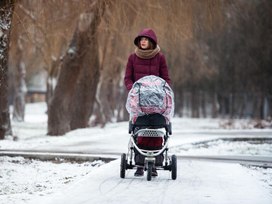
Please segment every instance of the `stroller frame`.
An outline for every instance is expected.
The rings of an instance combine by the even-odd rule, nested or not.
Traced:
[[[137,167],[143,167],[146,172],[147,170],[147,180],[150,181],[152,177],[152,168],[156,168],[158,170],[166,170],[171,171],[171,176],[174,181],[177,176],[177,160],[175,155],[170,156],[169,158],[168,153],[169,133],[171,136],[172,132],[171,127],[171,123],[167,124],[163,116],[159,114],[150,114],[152,115],[147,115],[139,117],[134,124],[130,120],[129,125],[129,133],[131,134],[128,146],[128,154],[123,153],[121,156],[120,177],[125,179],[125,171],[128,169],[133,169]],[[142,133],[144,137],[163,137],[164,141],[161,149],[145,149],[141,148],[137,145],[136,140],[137,136]],[[134,159],[135,153],[135,149],[140,154],[145,157],[144,161],[144,165],[140,165],[135,163]],[[163,160],[161,165],[156,165],[156,157],[163,154]],[[165,133],[161,130],[158,128],[165,128]],[[138,130],[137,128],[142,128]]]

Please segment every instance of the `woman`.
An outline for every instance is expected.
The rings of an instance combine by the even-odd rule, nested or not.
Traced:
[[[128,59],[124,80],[125,85],[128,91],[132,88],[133,84],[139,79],[145,76],[149,75],[153,75],[158,76],[162,78],[170,85],[171,83],[168,72],[168,68],[166,62],[165,56],[160,52],[160,48],[157,43],[157,38],[155,33],[151,28],[147,28],[142,30],[134,40],[134,43],[136,46],[135,52],[130,55]],[[142,167],[138,167],[134,175],[137,176],[141,176],[145,173]],[[135,152],[135,162],[143,159],[139,153]],[[152,171],[152,176],[157,176],[157,172],[155,168]]]
[[[162,78],[170,85],[171,83],[168,72],[168,68],[166,62],[165,56],[160,52],[160,48],[157,44],[157,38],[155,32],[151,29],[148,28],[141,31],[135,39],[134,43],[136,46],[135,52],[130,55],[128,59],[124,80],[125,85],[128,91],[132,88],[134,82],[143,77],[149,75],[153,75],[158,76]]]

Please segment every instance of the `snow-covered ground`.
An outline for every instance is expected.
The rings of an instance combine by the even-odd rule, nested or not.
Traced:
[[[21,157],[0,157],[0,173],[0,181],[1,185],[0,190],[0,203],[6,204],[11,203],[17,204],[18,203],[27,203],[36,196],[41,197],[46,197],[46,195],[51,194],[58,189],[64,188],[74,182],[84,177],[92,171],[104,164],[102,161],[90,162],[78,163],[60,162],[56,161],[52,162],[41,162],[43,161],[25,159]]]
[[[116,160],[106,164],[101,161],[77,163],[63,162],[45,162],[25,159],[20,157],[13,158],[9,157],[0,157],[0,203],[7,204],[16,203],[64,203],[68,204],[87,203],[222,203],[272,203],[272,170],[255,167],[247,167],[240,164],[182,159],[178,159],[178,175],[177,180],[171,180],[170,171],[159,171],[159,176],[148,183],[145,177],[133,177],[134,170],[127,170],[125,180],[119,177],[120,160]],[[0,150],[6,149],[13,150],[34,150],[67,152],[90,153],[116,155],[127,152],[127,146],[129,138],[127,122],[109,124],[103,129],[98,127],[74,130],[61,137],[51,137],[46,135],[46,111],[44,102],[35,104],[28,104],[26,111],[25,123],[12,123],[15,138],[9,137],[0,142]],[[221,128],[224,121],[215,119],[197,119],[173,118],[173,135],[170,141],[170,153],[180,155],[258,155],[272,157],[271,150],[271,144],[261,144],[263,145],[244,143],[227,143],[222,140],[214,141],[218,138],[272,138],[272,129],[254,129],[247,120],[234,121],[229,129]],[[192,145],[207,140],[213,140],[206,146]]]

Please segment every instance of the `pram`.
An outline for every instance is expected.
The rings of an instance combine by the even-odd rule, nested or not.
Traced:
[[[174,181],[177,177],[177,159],[175,155],[169,156],[168,153],[168,149],[169,135],[172,135],[172,129],[170,119],[173,115],[174,109],[174,99],[173,92],[169,85],[161,78],[151,75],[142,78],[135,82],[131,90],[128,95],[126,106],[127,109],[130,114],[129,129],[129,134],[131,134],[128,146],[128,154],[123,153],[121,156],[120,177],[125,178],[126,169],[133,169],[137,167],[142,167],[147,173],[147,180],[150,181],[152,177],[152,169],[155,168],[158,170],[166,170],[171,171],[171,177]]]

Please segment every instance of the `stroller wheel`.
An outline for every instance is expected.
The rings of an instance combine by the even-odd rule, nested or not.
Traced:
[[[177,160],[176,155],[172,155],[171,160],[171,176],[173,180],[176,180],[177,176]]]
[[[121,178],[125,178],[125,173],[127,164],[126,155],[124,152],[121,156],[120,172],[120,176]]]
[[[147,165],[147,181],[150,181],[152,176],[152,171],[153,163],[152,162],[148,162]]]

